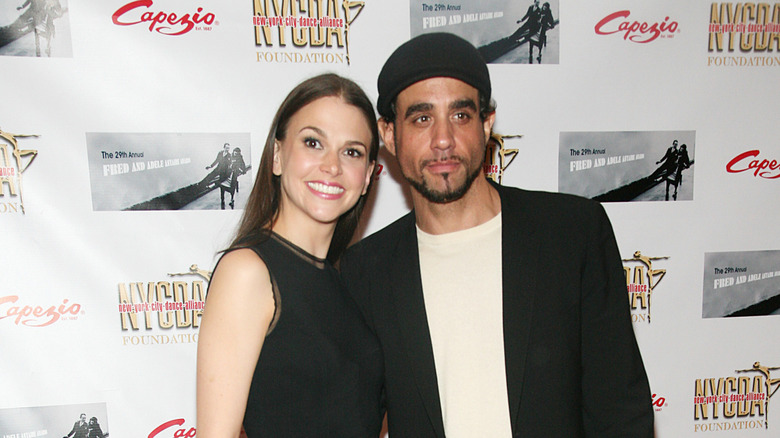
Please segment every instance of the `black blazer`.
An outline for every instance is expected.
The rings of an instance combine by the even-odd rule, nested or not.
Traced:
[[[611,225],[600,204],[576,196],[528,191],[494,185],[500,195],[502,211],[503,317],[505,353],[510,418],[514,437],[653,437],[653,414],[648,382],[630,319],[626,282]],[[445,437],[434,362],[421,285],[414,211],[348,249],[341,261],[342,276],[382,344],[385,360],[385,383],[390,437]]]

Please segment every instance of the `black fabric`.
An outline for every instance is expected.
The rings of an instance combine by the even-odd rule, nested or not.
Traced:
[[[565,194],[533,192],[493,184],[501,199],[502,223],[502,287],[505,366],[513,437],[544,437],[653,438],[653,416],[648,381],[632,327],[626,291],[626,282],[614,233],[603,207],[594,201]],[[393,438],[441,438],[445,436],[432,346],[423,295],[414,211],[348,249],[341,258],[342,277],[379,339],[384,352],[389,436]]]
[[[382,423],[381,398],[383,360],[378,342],[365,323],[352,299],[346,294],[335,269],[325,260],[315,258],[276,235],[252,249],[263,259],[279,289],[281,310],[278,323],[265,339],[251,384],[244,421],[247,437],[377,437]]]
[[[416,82],[433,77],[449,77],[461,80],[477,89],[489,100],[491,95],[491,85],[487,65],[475,47],[467,41],[455,35],[447,33],[430,33],[417,36],[397,48],[385,63],[378,78],[378,87],[379,95],[377,104],[378,112],[384,117],[392,117],[391,106],[397,95],[406,88]]]

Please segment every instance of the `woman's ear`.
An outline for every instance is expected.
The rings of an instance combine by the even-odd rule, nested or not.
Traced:
[[[274,176],[281,176],[281,170],[280,151],[281,145],[279,141],[275,139],[273,149],[273,164],[272,168]]]
[[[363,189],[361,195],[361,196],[366,194],[370,184],[371,180],[373,177],[374,170],[376,165],[376,161],[371,161],[368,166],[367,173]]]

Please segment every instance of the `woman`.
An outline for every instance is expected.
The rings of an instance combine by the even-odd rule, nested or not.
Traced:
[[[225,194],[226,192],[230,194],[230,200],[229,204],[231,209],[235,208],[234,197],[238,191],[239,187],[238,177],[246,173],[246,166],[240,148],[238,147],[233,149],[230,161],[228,176],[225,180],[221,181],[219,186],[220,190],[221,204],[221,208],[225,210]]]
[[[88,433],[88,438],[106,438],[110,435],[107,433],[104,434],[98,421],[97,417],[91,417],[89,421],[88,428],[89,432]]]
[[[259,172],[234,241],[217,264],[211,280],[198,341],[197,399],[198,437],[238,437],[243,423],[248,437],[377,437],[381,426],[380,404],[382,359],[378,343],[364,323],[354,303],[343,290],[332,264],[351,240],[371,183],[378,147],[378,136],[372,104],[354,82],[329,73],[305,81],[292,90],[277,112],[266,141]]]

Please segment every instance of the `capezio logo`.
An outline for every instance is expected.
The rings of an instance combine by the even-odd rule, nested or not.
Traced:
[[[655,393],[653,393],[651,397],[651,401],[653,408],[656,412],[660,412],[667,405],[666,400],[666,398]]]
[[[630,16],[630,11],[626,10],[623,10],[612,13],[601,20],[595,25],[595,32],[599,35],[623,34],[623,39],[629,41],[637,43],[649,43],[659,38],[673,38],[678,31],[678,23],[675,21],[669,21],[670,17],[666,16],[662,22],[649,23],[644,21],[631,21],[626,19]]]
[[[63,299],[61,303],[57,306],[53,305],[47,306],[22,304],[15,305],[19,298],[16,294],[0,297],[0,320],[8,318],[16,324],[31,327],[44,327],[49,326],[61,320],[76,320],[80,314],[84,313],[80,304],[76,303],[69,303],[69,299]]]
[[[759,150],[752,150],[741,153],[735,157],[726,164],[726,171],[729,173],[751,172],[754,177],[758,177],[766,179],[775,179],[780,178],[780,162],[775,159],[758,159],[760,152]]]
[[[204,13],[202,7],[198,7],[194,13],[182,13],[161,11],[156,9],[153,0],[138,0],[126,4],[115,11],[112,16],[112,21],[115,25],[124,26],[130,26],[139,24],[148,25],[149,32],[155,32],[169,36],[177,36],[185,34],[192,30],[201,31],[211,31],[214,25],[219,25],[213,13],[209,12]]]
[[[186,422],[183,418],[167,421],[156,428],[149,434],[147,438],[165,438],[169,437],[174,438],[192,438],[196,437],[196,428],[194,427],[186,428],[186,426],[174,430],[173,428],[177,426],[181,426]]]
[[[377,162],[375,165],[374,174],[374,179],[375,181],[379,180],[380,176],[387,174],[387,170],[386,172],[385,167],[383,164]]]
[[[514,139],[521,138],[523,135],[501,135],[496,133],[492,133],[487,143],[485,159],[483,165],[483,170],[486,176],[500,185],[504,172],[517,156],[519,149],[508,149],[505,144],[505,139]]]
[[[766,367],[756,360],[751,368],[734,370],[738,375],[726,377],[695,379],[694,408],[694,432],[719,431],[726,431],[769,428],[769,400],[777,391],[780,386],[780,378],[772,378],[771,373],[780,369],[780,367]],[[720,417],[724,420],[719,422]]]
[[[350,64],[349,44],[350,40],[350,27],[365,6],[365,1],[345,0],[327,0],[317,2],[265,0],[253,0],[254,14],[252,21],[255,32],[255,44],[265,48],[286,47],[290,42],[295,49],[320,49],[315,51],[294,52],[269,50],[257,51],[257,62],[282,63],[343,63]]]
[[[653,267],[653,262],[660,260],[665,260],[669,258],[668,256],[660,257],[649,257],[642,255],[641,251],[636,251],[631,259],[623,259],[632,320],[634,322],[640,322],[646,320],[649,325],[651,318],[651,311],[652,295],[655,289],[666,274],[666,269],[657,269]]]
[[[119,310],[122,332],[136,333],[142,329],[146,331],[157,329],[163,330],[161,334],[129,335],[122,336],[122,345],[143,345],[189,343],[197,343],[197,331],[205,304],[207,290],[206,286],[213,272],[200,269],[193,263],[187,272],[177,273],[168,273],[168,277],[188,277],[189,281],[181,280],[159,280],[146,282],[122,283],[118,284]],[[170,333],[171,329],[180,333]]]
[[[21,138],[39,137],[36,135],[14,134],[0,130],[0,164],[0,213],[12,213],[21,211],[24,215],[24,202],[23,197],[22,174],[27,169],[38,154],[38,150],[28,149],[20,149],[18,142]],[[8,196],[13,199],[18,198],[19,202],[6,202],[6,187],[8,190]]]

